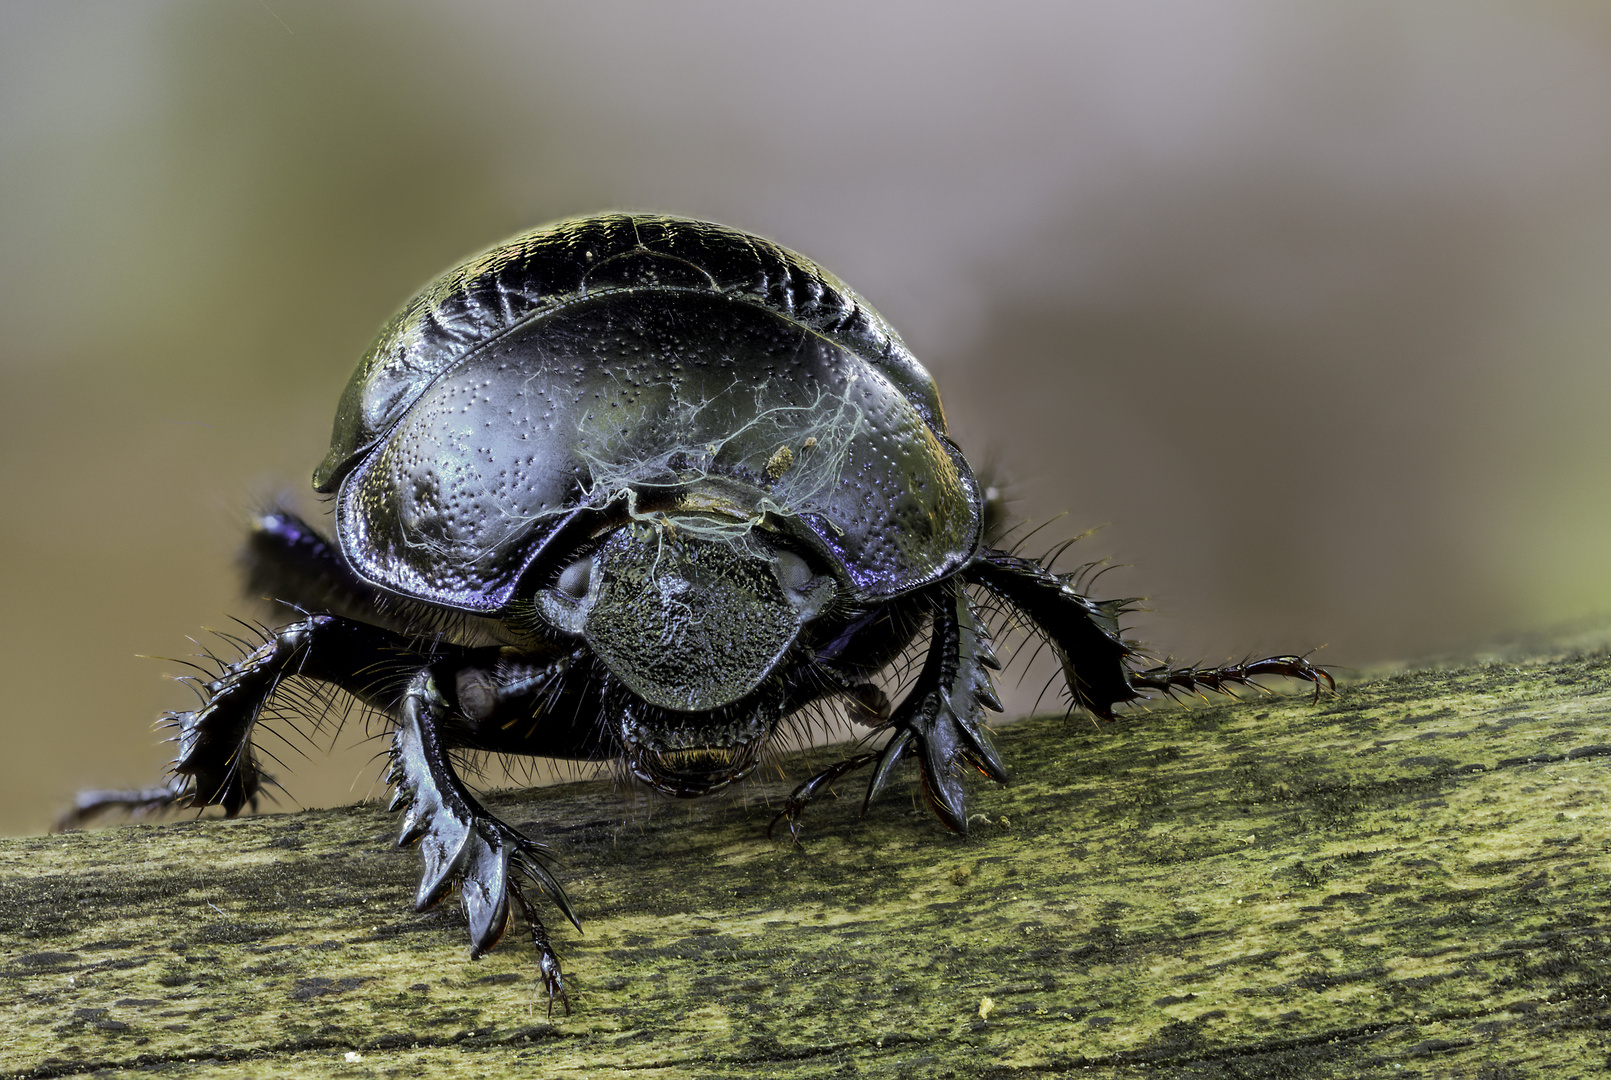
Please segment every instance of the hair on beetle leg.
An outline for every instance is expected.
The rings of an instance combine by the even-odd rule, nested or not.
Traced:
[[[419,905],[457,894],[477,957],[523,913],[549,998],[570,1006],[558,959],[522,888],[535,886],[575,922],[542,848],[477,800],[476,790],[501,776],[537,777],[535,758],[569,760],[613,778],[639,827],[666,801],[719,793],[745,802],[791,746],[837,758],[793,787],[775,818],[798,844],[804,809],[849,774],[865,769],[861,813],[905,769],[912,793],[951,831],[968,830],[968,778],[1009,779],[990,733],[1003,655],[1026,688],[1039,678],[1045,649],[1068,704],[1104,721],[1147,700],[1261,687],[1267,677],[1306,679],[1318,693],[1333,680],[1301,656],[1264,657],[1216,668],[1155,666],[1122,624],[1138,601],[1094,599],[1105,559],[1058,571],[1080,536],[1023,558],[1054,521],[1009,523],[1003,485],[973,467],[953,440],[934,381],[875,309],[820,267],[763,239],[710,223],[652,215],[617,214],[563,221],[504,242],[429,284],[386,324],[348,382],[314,486],[332,512],[328,537],[281,501],[252,519],[242,560],[250,589],[273,605],[278,628],[243,623],[186,662],[197,708],[167,716],[177,748],[167,784],[139,791],[86,793],[61,820],[71,827],[103,811],[217,806],[234,816],[280,785],[260,765],[341,740],[358,705],[366,740],[381,740],[399,841],[420,855]]]

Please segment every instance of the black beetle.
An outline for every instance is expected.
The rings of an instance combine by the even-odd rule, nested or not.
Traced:
[[[950,439],[934,383],[882,317],[844,284],[805,258],[733,228],[673,217],[617,214],[561,222],[506,242],[451,270],[414,297],[384,328],[348,383],[314,487],[334,499],[334,543],[288,512],[261,515],[247,545],[253,586],[303,614],[203,682],[201,708],[170,715],[179,749],[168,784],[153,790],[85,793],[62,823],[73,826],[104,810],[220,805],[231,816],[255,801],[266,779],[252,748],[253,725],[287,676],[326,681],[390,716],[392,808],[405,810],[399,844],[418,844],[425,862],[417,910],[458,888],[476,957],[499,941],[517,904],[530,925],[550,999],[566,1000],[559,963],[520,883],[530,881],[577,921],[539,846],[486,811],[454,771],[454,752],[482,751],[587,760],[620,759],[641,782],[672,796],[702,796],[749,774],[786,718],[832,698],[887,740],[800,784],[779,816],[794,831],[806,802],[847,771],[873,765],[864,810],[904,758],[916,759],[927,802],[950,830],[967,831],[964,775],[1008,778],[984,724],[996,663],[976,593],[1016,610],[1056,650],[1072,701],[1101,718],[1150,691],[1221,689],[1270,674],[1332,685],[1326,672],[1293,655],[1213,669],[1141,667],[1118,622],[1127,602],[1086,597],[1073,576],[985,543],[986,502],[972,469]],[[894,707],[871,680],[923,634],[929,635],[916,681]]]

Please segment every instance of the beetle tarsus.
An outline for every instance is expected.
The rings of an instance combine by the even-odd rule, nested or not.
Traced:
[[[534,908],[518,889],[513,889],[510,894],[520,908],[526,920],[539,961],[539,971],[549,998],[547,1010],[547,1016],[552,1017],[554,1003],[557,999],[563,1006],[567,1017],[571,1012],[571,1006],[558,958],[550,944],[547,929],[538,916]]]
[[[800,848],[799,827],[803,811],[809,803],[819,796],[834,782],[846,775],[878,760],[880,752],[868,752],[847,759],[818,773],[796,787],[787,798],[783,810],[776,815],[768,826],[767,835],[770,840],[778,822],[787,820],[792,845]]]
[[[151,788],[126,790],[96,790],[80,792],[72,808],[61,815],[53,825],[53,831],[59,832],[83,827],[105,814],[117,812],[136,818],[157,814],[185,805],[186,795],[182,785],[165,785]]]
[[[1258,678],[1272,676],[1303,680],[1312,684],[1316,701],[1325,692],[1335,692],[1336,686],[1334,678],[1326,669],[1310,664],[1304,656],[1285,655],[1252,660],[1215,668],[1174,668],[1164,665],[1130,673],[1130,684],[1138,689],[1157,691],[1173,696],[1177,693],[1199,693],[1204,690],[1230,694],[1232,687],[1242,686],[1261,689]]]

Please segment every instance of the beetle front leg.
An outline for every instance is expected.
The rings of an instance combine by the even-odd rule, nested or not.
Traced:
[[[796,787],[787,798],[783,809],[774,818],[768,827],[767,834],[770,839],[778,822],[787,820],[791,840],[795,847],[800,847],[799,834],[799,824],[805,807],[831,784],[852,772],[878,761],[881,756],[880,752],[866,752],[845,760],[818,773]]]
[[[962,581],[953,579],[940,584],[935,592],[931,646],[915,687],[896,709],[889,722],[896,733],[884,749],[869,785],[863,806],[864,814],[900,759],[914,752],[919,759],[924,800],[950,830],[967,833],[966,793],[961,780],[969,770],[1004,784],[1009,775],[992,743],[984,723],[985,711],[1002,711],[989,673],[1001,666],[992,651],[987,628],[978,617]]]
[[[967,831],[966,794],[961,780],[970,770],[1003,784],[1009,777],[984,724],[984,712],[1002,710],[989,673],[1000,666],[991,649],[988,631],[978,617],[961,581],[940,582],[926,599],[932,618],[931,641],[917,682],[892,713],[881,692],[870,686],[846,684],[846,691],[874,720],[870,726],[889,729],[892,734],[881,750],[859,754],[808,779],[793,791],[768,831],[785,818],[796,845],[802,812],[807,804],[841,776],[868,765],[875,765],[860,811],[864,816],[902,758],[915,754],[920,764],[922,789],[929,806],[949,829],[963,834]]]
[[[531,929],[551,1007],[555,999],[570,1008],[557,956],[549,946],[546,930],[521,894],[519,878],[524,876],[549,896],[579,930],[580,926],[561,888],[545,867],[546,850],[485,810],[456,775],[442,739],[443,727],[454,711],[436,681],[450,674],[446,664],[419,672],[407,685],[400,705],[387,780],[396,787],[390,809],[406,809],[397,845],[418,845],[425,866],[415,903],[416,911],[428,910],[456,886],[469,924],[472,958],[477,958],[498,943],[510,922],[511,898],[523,909]]]

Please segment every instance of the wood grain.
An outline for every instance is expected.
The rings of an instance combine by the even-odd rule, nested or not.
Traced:
[[[1592,654],[1408,673],[1345,687],[1335,698],[1260,698],[1133,714],[1117,726],[1052,716],[1002,725],[998,743],[1015,772],[1012,786],[973,785],[973,834],[946,835],[906,782],[859,819],[860,780],[809,810],[803,851],[764,836],[786,781],[754,783],[737,799],[657,804],[607,783],[569,784],[494,797],[496,810],[555,848],[585,935],[545,908],[574,989],[574,1014],[548,1018],[521,927],[485,960],[471,963],[458,910],[410,911],[417,857],[391,847],[394,821],[374,805],[231,821],[191,821],[0,841],[0,978],[6,991],[0,1074],[69,1075],[103,1069],[237,1077],[422,1075],[607,1077],[1048,1076],[1071,1070],[1098,1077],[1563,1077],[1604,1075],[1611,1047],[1611,809],[1611,660]],[[793,758],[781,764],[796,781],[807,767]]]

